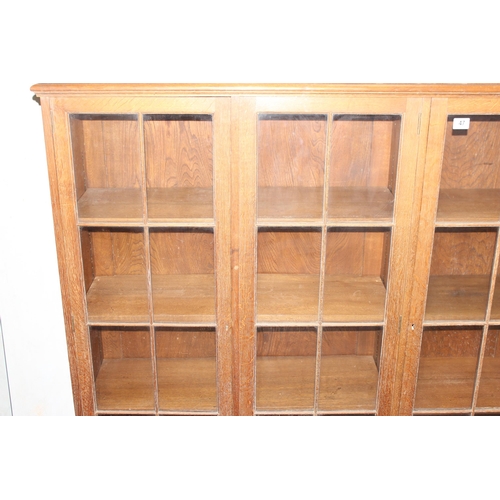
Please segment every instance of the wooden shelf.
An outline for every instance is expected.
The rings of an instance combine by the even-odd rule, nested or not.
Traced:
[[[104,359],[99,371],[96,382],[97,410],[155,410],[152,363],[150,358],[127,358],[125,359]]]
[[[260,273],[257,278],[257,323],[263,323],[314,322],[318,320],[319,289],[319,276],[302,274],[268,274]]]
[[[318,406],[320,411],[333,410],[375,410],[378,379],[378,371],[372,356],[358,356],[345,355],[341,356],[321,356],[321,370],[319,400]]]
[[[214,275],[155,275],[153,279],[153,296],[154,320],[156,324],[171,323],[201,324],[213,326],[215,322],[215,286]],[[125,324],[149,324],[147,289],[147,280],[145,276],[130,276],[104,276],[96,277],[87,294],[88,314],[89,323],[94,325]]]
[[[159,410],[200,411],[217,411],[216,360],[213,356],[213,358],[161,358],[157,360],[159,396]]]
[[[95,278],[87,293],[88,320],[90,324],[149,324],[147,278],[141,275],[117,275],[115,276],[99,276]]]
[[[170,224],[179,225],[214,226],[213,210],[213,188],[175,188],[163,189],[155,188],[147,190],[148,204],[148,223],[152,225]],[[92,188],[87,190],[78,201],[78,220],[80,225],[89,226],[124,225],[143,225],[143,209],[142,194],[140,189],[124,189]]]
[[[321,224],[323,211],[323,187],[258,187],[258,217],[257,224],[260,226],[270,226],[281,225],[285,223],[296,225],[314,225]]]
[[[451,275],[447,276],[430,276],[425,318],[425,324],[440,324],[440,322],[461,321],[474,321],[479,322],[484,321],[488,296],[490,280],[489,276],[479,275],[464,276],[460,275]]]
[[[392,225],[393,219],[394,197],[392,193],[387,188],[340,187],[336,188],[330,188],[329,192],[328,213],[328,224],[351,224],[372,226],[377,225],[385,226]]]
[[[322,224],[323,216],[323,187],[258,187],[258,219],[257,224],[262,227],[268,227],[284,225],[315,226]],[[386,188],[342,187],[329,188],[328,225],[381,226],[386,227],[392,225],[394,200],[393,194]]]
[[[436,220],[436,227],[447,227],[454,226],[458,227],[477,226],[500,225],[500,189],[445,189],[440,191]]]
[[[78,220],[81,225],[126,224],[135,224],[143,222],[143,208],[141,190],[136,189],[88,188],[78,201]]]
[[[311,356],[263,356],[257,358],[256,387],[256,407],[258,411],[301,410],[314,410],[314,395],[316,358]],[[375,404],[378,376],[377,370],[372,356],[324,356],[321,360],[321,371],[319,405],[319,411],[354,410],[364,410],[369,411],[375,409]]]
[[[215,358],[162,358],[157,360],[159,395],[159,410],[200,411],[211,411],[217,411],[216,365]],[[125,359],[104,359],[96,381],[97,403],[98,411],[114,411],[127,410],[131,411],[154,410],[154,392],[152,364],[150,359],[138,358],[129,358]]]
[[[209,225],[214,226],[213,205],[213,188],[170,188],[166,189],[154,188],[147,189],[148,205],[148,219],[150,223],[186,224]]]
[[[257,357],[256,368],[256,410],[314,410],[314,392],[315,380],[316,358],[311,356],[264,356]]]
[[[472,404],[472,399],[476,369],[478,361],[476,357],[422,357],[420,361],[415,403],[415,409],[470,408]]]
[[[303,323],[314,322],[318,320],[319,291],[319,277],[315,275],[291,274],[259,274],[257,284],[257,324],[284,323]],[[382,324],[384,320],[385,298],[386,290],[380,278],[373,276],[358,277],[348,276],[327,276],[325,278],[325,293],[323,319],[324,323],[331,323]]]
[[[164,323],[182,323],[215,326],[215,278],[213,274],[191,274],[189,275],[153,275],[153,304],[155,324]]]
[[[377,324],[382,324],[384,320],[386,289],[380,277],[372,276],[362,276],[362,277],[338,275],[337,276],[327,275],[325,278],[325,293],[323,309],[323,322],[328,323],[344,323],[351,322]]]

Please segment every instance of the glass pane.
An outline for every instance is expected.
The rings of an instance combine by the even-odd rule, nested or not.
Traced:
[[[161,115],[144,115],[144,130],[148,199],[148,217],[152,222],[180,222],[188,220],[192,222],[208,222],[213,220],[213,126],[211,115]]]
[[[149,329],[116,327],[90,327],[90,338],[95,386],[98,411],[138,410],[155,410],[154,397],[154,388]]]
[[[295,229],[261,228],[258,233],[258,249],[257,266],[258,270],[257,289],[257,322],[309,322],[318,320],[320,258],[321,246],[321,231],[316,229],[304,230]]]
[[[437,217],[437,224],[450,224],[456,222],[467,222],[477,224],[498,223],[500,216],[500,117],[496,116],[452,116],[448,117]],[[454,129],[454,123],[465,120],[470,120],[468,128]]]
[[[351,321],[384,322],[385,300],[390,250],[390,230],[378,229],[332,229],[328,231],[323,321],[328,322]]]
[[[499,343],[500,331],[499,327],[490,327],[487,338],[485,352],[481,374],[478,397],[476,407],[500,407],[500,347]]]
[[[259,224],[270,224],[285,220],[293,222],[309,222],[322,219],[326,134],[326,115],[259,115],[258,127],[258,216]]]
[[[78,215],[80,223],[105,222],[109,223],[124,222],[141,222],[143,218],[143,209],[141,193],[140,146],[137,115],[70,115],[72,149],[76,192],[78,203]]]
[[[214,235],[212,229],[155,229],[150,231],[150,243],[153,295],[154,322],[215,323],[215,287],[214,264]]]
[[[427,303],[425,317],[426,321],[441,320],[463,321],[467,320],[476,321],[484,320],[485,316],[490,283],[496,237],[496,231],[485,228],[475,229],[459,228],[455,229],[437,229],[435,234],[430,273]]]
[[[382,328],[323,328],[320,376],[319,411],[336,410],[375,410],[382,335]]]
[[[329,189],[328,221],[333,222],[348,221],[390,223],[393,218],[394,192],[395,191],[401,121],[400,116],[378,115],[337,115],[333,118],[331,165]]]
[[[146,271],[144,253],[144,235],[142,230],[129,229],[89,228],[80,231],[87,303],[88,319],[91,324],[106,323],[149,323]]]
[[[415,409],[467,408],[471,407],[482,334],[482,328],[449,328],[445,327],[439,328],[424,328],[422,342],[415,403]]]
[[[156,328],[156,347],[159,397],[159,410],[196,411],[217,411],[216,358],[216,334],[214,329],[192,328]]]
[[[256,409],[263,411],[294,410],[314,410],[314,396],[316,364],[317,334],[314,328],[266,328],[257,329],[256,399]]]

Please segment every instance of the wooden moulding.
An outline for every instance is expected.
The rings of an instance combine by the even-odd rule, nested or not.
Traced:
[[[32,86],[30,90],[38,95],[60,94],[73,95],[118,95],[122,94],[133,95],[211,95],[288,94],[319,94],[324,93],[377,95],[378,94],[401,94],[421,96],[426,95],[485,95],[495,95],[500,93],[500,85],[484,84],[319,84],[315,83],[309,84],[81,84],[77,83],[67,84],[59,84],[41,83]]]

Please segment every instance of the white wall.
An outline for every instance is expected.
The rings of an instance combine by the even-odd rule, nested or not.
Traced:
[[[420,2],[392,15],[381,2],[342,2],[349,6],[338,7],[331,2],[278,3],[257,1],[248,4],[219,2],[178,2],[182,7],[163,2],[165,10],[158,10],[156,2],[120,3],[93,0],[79,3],[48,0],[31,6],[22,2],[4,2],[1,15],[2,78],[0,85],[2,103],[0,185],[0,309],[14,415],[73,415],[73,408],[61,305],[40,108],[33,100],[29,88],[33,83],[52,82],[484,82],[500,82],[497,34],[497,17],[491,2],[475,1],[463,13],[456,4],[455,13],[445,4],[441,10],[437,2]]]

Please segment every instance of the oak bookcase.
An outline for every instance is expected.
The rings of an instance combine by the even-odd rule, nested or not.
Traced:
[[[496,291],[500,252],[500,85],[323,85],[39,84],[31,87],[42,107],[68,347],[76,413],[80,415],[329,415],[492,414],[500,412],[500,280]]]

